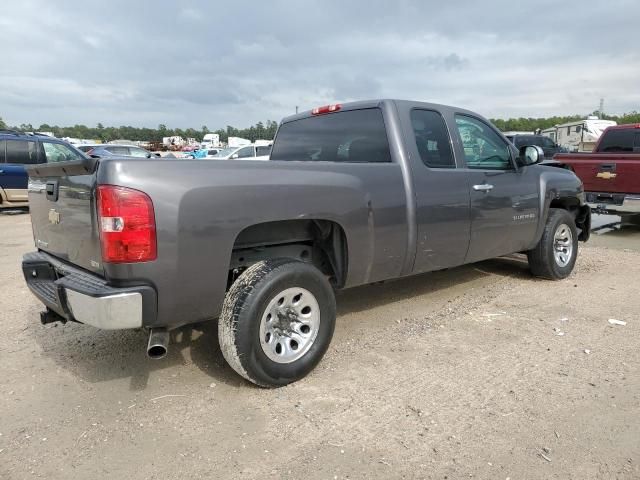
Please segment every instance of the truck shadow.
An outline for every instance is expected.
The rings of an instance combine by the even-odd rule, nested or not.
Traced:
[[[220,350],[217,335],[217,321],[210,321],[178,328],[172,332],[167,356],[160,360],[151,360],[146,355],[148,334],[142,330],[103,331],[79,324],[36,326],[28,329],[40,347],[43,355],[49,357],[58,366],[87,383],[98,383],[129,379],[129,391],[142,391],[147,388],[152,374],[156,373],[164,377],[192,364],[211,381],[237,387],[250,386],[227,365]],[[485,279],[491,281],[490,277],[510,277],[523,278],[530,277],[525,257],[511,256],[441,271],[403,278],[389,282],[353,288],[340,293],[337,300],[339,316],[409,299],[418,296],[435,295],[440,291]],[[188,378],[188,374],[180,372],[182,378]],[[35,309],[29,315],[37,315]]]

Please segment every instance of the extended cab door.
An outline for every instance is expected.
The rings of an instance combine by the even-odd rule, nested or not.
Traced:
[[[413,272],[418,273],[456,266],[463,263],[469,246],[470,224],[470,200],[468,176],[456,161],[450,135],[443,117],[439,111],[426,108],[412,108],[402,113],[401,118],[409,123],[404,129],[407,133],[406,146],[409,155],[416,207],[417,238],[415,259]],[[402,109],[410,107],[398,106]]]
[[[539,208],[539,177],[540,169],[536,166],[518,168],[515,161],[516,153],[491,125],[479,118],[466,114],[455,114],[456,133],[459,137],[458,149],[466,162],[466,170],[470,183],[471,211],[471,236],[469,249],[465,262],[473,262],[521,251],[529,247],[534,238],[538,222]]]

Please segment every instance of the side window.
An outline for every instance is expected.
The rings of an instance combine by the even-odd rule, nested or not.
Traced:
[[[242,148],[237,152],[238,158],[243,158],[254,157],[255,155],[255,151],[253,146],[248,146],[250,147],[246,147]]]
[[[369,109],[354,110],[309,117],[285,123],[280,126],[271,151],[270,160],[343,162],[358,163],[381,163],[392,162],[382,112],[379,108],[367,108]]]
[[[431,110],[422,110],[416,109],[411,112],[411,121],[417,148],[422,161],[427,166],[433,168],[456,168],[455,160],[452,152],[449,135],[446,128],[445,122],[439,113]]]
[[[6,142],[4,140],[0,140],[0,164],[3,163],[5,163],[6,159],[5,161]]]
[[[82,159],[81,155],[64,144],[53,143],[44,141],[42,143],[47,163],[54,163],[78,160]]]
[[[129,147],[129,155],[135,157],[139,157],[146,158],[148,154],[149,153],[145,150],[140,148],[137,148]]]
[[[130,152],[128,147],[116,146],[110,146],[106,148],[105,149],[105,150],[114,155],[123,156],[129,156]]]
[[[36,144],[34,141],[15,140],[6,140],[6,162],[16,164],[33,164],[38,163],[38,158]]]
[[[463,143],[466,161],[468,168],[479,169],[506,170],[513,168],[510,150],[508,146],[493,129],[483,122],[473,117],[457,114],[455,117],[457,128]]]
[[[271,146],[259,146],[257,147],[256,148],[256,155],[259,156],[264,156],[269,155],[269,154],[271,150]]]

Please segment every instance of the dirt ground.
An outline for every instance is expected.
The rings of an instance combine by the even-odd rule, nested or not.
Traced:
[[[640,471],[640,230],[613,226],[608,218],[594,222],[600,234],[581,250],[576,271],[567,281],[551,282],[531,278],[523,257],[515,256],[341,293],[336,333],[326,357],[308,378],[284,388],[266,391],[244,382],[224,362],[217,344],[215,324],[182,330],[173,335],[168,357],[160,362],[145,358],[146,335],[139,331],[107,332],[76,324],[41,326],[39,320],[40,305],[24,285],[19,266],[22,253],[33,250],[29,215],[0,215],[0,327],[0,478],[96,479],[253,478],[319,479],[424,478],[457,479],[639,479]],[[627,321],[625,326],[609,324],[609,319]]]

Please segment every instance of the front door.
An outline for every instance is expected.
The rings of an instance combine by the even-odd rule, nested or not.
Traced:
[[[457,114],[454,119],[466,163],[466,171],[470,181],[471,213],[471,237],[466,262],[473,262],[521,251],[527,248],[534,237],[538,222],[539,202],[539,175],[536,166],[517,168],[515,161],[515,153],[506,141],[488,123],[478,118],[467,115]]]

